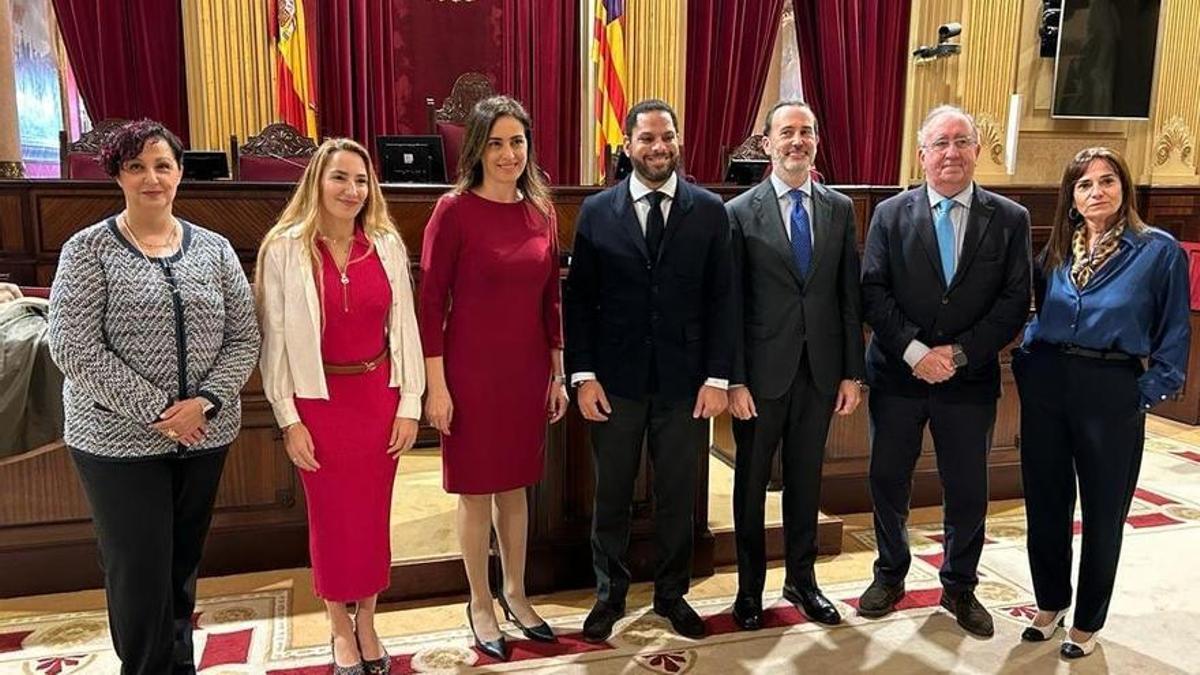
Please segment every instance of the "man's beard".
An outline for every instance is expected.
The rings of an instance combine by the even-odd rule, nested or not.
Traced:
[[[677,170],[679,159],[678,153],[670,156],[667,163],[662,169],[656,170],[652,169],[647,163],[633,157],[630,158],[638,174],[643,178],[651,182],[661,182],[666,180]]]

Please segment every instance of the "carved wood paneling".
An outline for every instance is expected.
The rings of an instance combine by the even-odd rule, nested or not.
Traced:
[[[461,75],[456,79],[452,87],[450,95],[444,100],[441,107],[433,110],[431,122],[448,122],[463,125],[477,102],[491,96],[496,93],[491,81],[487,76],[479,73],[469,72]],[[433,99],[428,99],[426,104],[432,104]],[[430,134],[435,131],[431,127]]]
[[[309,157],[314,154],[317,148],[315,141],[303,135],[295,128],[285,122],[276,122],[266,126],[258,135],[250,136],[239,149],[239,154],[244,156],[273,157]]]

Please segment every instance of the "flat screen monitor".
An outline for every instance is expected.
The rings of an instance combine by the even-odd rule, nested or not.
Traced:
[[[443,145],[441,137],[437,135],[400,135],[396,136],[378,136],[377,147],[380,160],[380,178],[383,183],[415,183],[442,184],[446,183]]]
[[[1148,119],[1152,88],[1154,79],[1160,9],[1160,0],[1063,0],[1054,81],[1054,88],[1051,115],[1058,118]]]
[[[767,171],[771,161],[764,159],[746,159],[731,159],[724,176],[724,182],[739,185],[752,185],[761,182]]]
[[[182,174],[184,179],[206,181],[228,178],[230,173],[227,155],[221,151],[203,151],[185,150],[183,156]]]

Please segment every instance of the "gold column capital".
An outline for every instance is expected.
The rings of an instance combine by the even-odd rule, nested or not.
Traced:
[[[19,161],[0,161],[0,179],[24,179],[25,175],[23,162]]]

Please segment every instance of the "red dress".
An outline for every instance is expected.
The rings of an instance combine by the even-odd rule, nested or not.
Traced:
[[[554,215],[544,216],[528,202],[498,203],[468,192],[441,198],[424,232],[419,320],[425,357],[443,356],[446,380],[454,406],[450,434],[442,438],[443,482],[446,492],[470,494],[496,493],[533,484],[542,477],[552,350],[562,348],[557,231]]]
[[[326,375],[329,400],[295,398],[298,414],[313,438],[318,471],[300,471],[307,499],[310,555],[315,594],[325,600],[347,602],[374,595],[388,586],[391,563],[389,520],[397,461],[386,453],[400,394],[398,388],[389,387],[390,359],[372,371],[353,375]],[[321,277],[323,284],[321,354],[325,363],[346,364],[368,361],[388,348],[386,330],[391,302],[391,290],[380,259],[373,249],[368,256],[368,241],[359,230],[352,245],[345,295],[337,268],[324,244],[318,244],[322,261]]]

